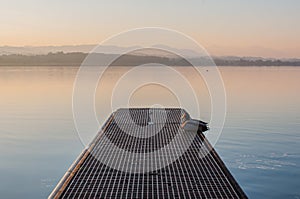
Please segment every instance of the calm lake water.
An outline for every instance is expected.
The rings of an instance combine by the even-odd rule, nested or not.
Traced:
[[[227,115],[225,124],[222,134],[215,147],[233,175],[250,198],[300,198],[300,67],[221,67],[220,71],[224,80],[227,96]],[[75,77],[78,67],[52,67],[0,67],[0,191],[0,198],[46,198],[84,147],[76,131],[72,114],[72,90]],[[130,106],[148,106],[154,104],[161,104],[165,106],[178,106],[178,101],[174,95],[166,89],[157,85],[150,85],[139,88],[130,99]],[[100,123],[104,122],[110,111],[110,97],[113,86],[125,69],[121,68],[114,68],[106,73],[96,94],[96,112]],[[209,95],[203,83],[193,72],[184,67],[177,67],[181,72],[185,74],[198,89],[197,94],[201,100],[199,104],[202,115],[198,116],[191,110],[187,110],[196,118],[209,122],[210,114]],[[154,70],[150,73],[143,75],[159,75],[168,77],[168,74],[159,74]]]

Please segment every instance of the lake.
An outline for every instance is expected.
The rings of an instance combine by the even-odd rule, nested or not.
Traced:
[[[300,198],[300,81],[300,67],[219,67],[224,82],[227,98],[227,115],[223,131],[215,147],[217,151],[242,188],[250,198]],[[0,198],[46,198],[51,192],[72,163],[84,148],[83,143],[77,133],[73,119],[72,110],[72,97],[73,85],[78,67],[47,67],[0,67]],[[150,106],[154,104],[160,104],[164,106],[178,106],[179,102],[171,91],[159,85],[154,84],[141,87],[134,92],[129,100],[130,106]],[[99,84],[96,94],[96,114],[100,124],[104,123],[110,112],[110,99],[113,86],[126,70],[126,67],[114,67],[105,74]],[[178,67],[179,71],[187,77],[195,87],[201,112],[199,116],[192,110],[187,110],[193,117],[209,122],[211,109],[209,94],[202,79],[195,74],[189,67]],[[167,74],[157,72],[157,68],[153,67],[151,72],[142,75],[166,77],[168,81],[177,81]],[[86,140],[90,139],[95,135],[87,129]]]

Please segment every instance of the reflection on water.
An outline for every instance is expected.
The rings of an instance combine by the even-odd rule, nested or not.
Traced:
[[[227,93],[227,116],[223,132],[215,147],[237,180],[248,195],[253,198],[300,198],[299,186],[300,182],[300,131],[300,92],[300,68],[292,67],[224,67],[219,69],[223,77]],[[73,161],[81,151],[83,147],[77,135],[72,118],[72,89],[77,67],[0,67],[0,161],[0,188],[1,198],[42,198],[48,195]],[[150,85],[138,88],[129,99],[130,106],[148,106],[154,104],[161,104],[167,106],[178,106],[178,101],[172,92],[158,85]],[[109,70],[100,82],[96,95],[96,109],[98,120],[102,123],[110,112],[110,97],[114,84],[126,69],[121,67]],[[209,95],[203,81],[191,70],[184,67],[178,67],[178,70],[189,78],[191,84],[195,85],[200,106],[201,116],[197,116],[192,110],[188,110],[195,117],[199,117],[208,122],[210,118],[210,104]],[[157,75],[166,76],[169,74],[157,74],[154,67],[153,73],[140,75]]]

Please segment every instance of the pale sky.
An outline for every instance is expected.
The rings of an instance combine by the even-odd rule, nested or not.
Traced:
[[[24,1],[10,0],[0,0],[0,22],[1,26],[0,33],[0,45],[20,46],[27,45],[33,46],[54,45],[64,45],[97,44],[110,36],[129,29],[150,26],[169,28],[185,33],[195,39],[213,55],[222,55],[257,56],[272,57],[300,57],[300,0],[294,0],[185,0],[78,0],[28,0]]]

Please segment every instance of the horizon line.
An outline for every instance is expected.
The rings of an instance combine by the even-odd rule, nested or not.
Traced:
[[[91,47],[91,51],[93,47],[97,46],[100,44],[85,43],[87,44],[82,43],[80,44],[63,44],[55,45],[57,44],[45,45],[0,45],[0,48],[29,48],[35,48],[52,47],[56,48],[63,47],[81,47],[79,46]],[[277,56],[251,55],[239,55],[233,54],[227,53],[229,54],[223,53],[210,53],[211,57],[232,57],[249,58],[253,58],[274,59],[300,59],[300,56],[284,56],[286,57]],[[43,53],[26,53],[22,52],[18,53],[10,53],[5,55],[9,55],[15,54],[26,55],[44,55],[49,53],[62,52],[67,53],[74,52],[91,53],[86,50],[81,50],[75,51],[77,50],[67,52],[63,50],[58,50],[56,51],[51,51]],[[134,45],[130,46],[114,45],[99,45],[101,46],[127,48],[134,47]],[[193,52],[193,49],[180,48],[168,46],[168,47],[175,48],[181,50],[192,50]],[[248,48],[264,48],[266,47],[258,46],[249,46]],[[212,52],[214,50],[208,50],[212,47],[205,47],[204,49],[208,51],[208,52]],[[0,56],[1,56],[6,54],[1,54],[1,50],[0,52]],[[155,44],[158,45],[164,45],[162,44]],[[269,50],[275,50],[273,49],[269,48],[271,49]],[[110,53],[105,53],[108,54],[112,54]]]

